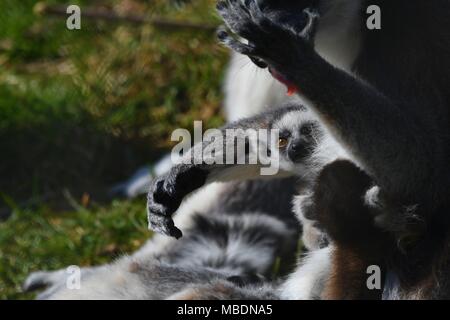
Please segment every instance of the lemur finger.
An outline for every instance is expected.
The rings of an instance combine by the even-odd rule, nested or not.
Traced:
[[[250,60],[257,66],[262,69],[264,69],[268,67],[268,64],[261,59],[257,57],[255,57],[249,56]]]
[[[266,15],[260,7],[256,0],[246,0],[244,5],[240,4],[239,10],[236,10],[238,17],[236,18],[247,23],[243,25],[248,29],[249,36],[244,38],[250,37],[254,40],[259,39],[263,39],[259,36],[261,32],[265,33],[269,32],[273,32],[274,25],[270,19]]]
[[[304,9],[302,13],[306,20],[298,19],[292,20],[282,23],[278,20],[273,20],[274,16],[265,13],[258,1],[259,0],[249,0],[249,11],[253,21],[265,32],[274,35],[281,32],[281,35],[286,35],[286,32],[294,36],[299,36],[308,42],[311,42],[314,38],[317,27],[319,17],[319,13],[315,10],[308,8]]]
[[[231,30],[235,30],[236,27],[242,22],[245,17],[241,16],[242,19],[238,19],[239,17],[239,13],[237,12],[235,7],[232,2],[228,1],[218,1],[216,5],[216,9],[219,14],[223,19],[227,25]]]
[[[149,196],[147,203],[147,212],[149,216],[151,215],[168,216],[170,217],[172,213],[169,208],[168,208],[164,205],[157,202],[153,199],[150,197]]]
[[[319,13],[315,10],[309,9],[311,8],[307,8],[302,12],[307,15],[307,23],[306,25],[303,29],[300,34],[306,41],[311,42],[313,41],[317,29],[318,21],[320,17]]]
[[[272,21],[268,18],[259,5],[257,0],[248,0],[247,3],[247,7],[251,18],[254,23],[255,23],[265,31],[270,31],[271,28],[272,30],[274,25],[273,25]]]
[[[232,32],[237,34],[247,39],[254,35],[258,33],[258,30],[252,21],[249,13],[245,7],[240,3],[233,2],[229,1],[220,1],[216,7],[219,14],[227,26]]]
[[[171,207],[169,207],[162,203],[161,204],[162,199],[164,202],[163,193],[162,186],[164,182],[163,180],[158,180],[152,187],[148,194],[147,203],[147,213],[148,225],[149,229],[159,233],[170,235],[170,228],[167,227],[169,223],[165,220],[170,220],[174,210],[176,210]]]
[[[147,210],[149,215],[154,214],[165,216],[171,216],[177,207],[175,205],[176,200],[171,197],[164,188],[164,180],[158,180],[151,188],[147,196]]]
[[[230,36],[228,32],[227,32],[223,29],[219,29],[217,36],[219,40],[222,44],[239,53],[245,55],[251,56],[256,54],[256,49],[252,46],[249,44],[245,44],[237,40]]]
[[[154,232],[169,236],[178,239],[182,237],[182,233],[181,230],[176,227],[175,228],[174,222],[170,217],[153,214],[148,217],[149,222],[148,226],[150,230],[154,231]]]

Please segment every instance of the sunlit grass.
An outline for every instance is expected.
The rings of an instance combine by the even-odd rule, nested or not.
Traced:
[[[126,177],[139,166],[153,161],[170,148],[169,138],[173,129],[181,127],[191,129],[194,120],[205,120],[205,128],[219,126],[223,121],[220,113],[222,76],[228,53],[217,44],[214,33],[159,30],[147,25],[115,24],[83,20],[81,31],[70,31],[65,28],[65,19],[37,15],[34,11],[37,0],[1,0],[0,5],[0,148],[2,156],[0,163],[0,209],[10,208],[14,215],[6,222],[0,222],[0,298],[28,298],[33,296],[21,293],[20,285],[29,272],[39,269],[56,269],[70,264],[89,265],[107,262],[122,253],[133,251],[150,236],[146,226],[144,200],[107,202],[95,201],[86,208],[78,204],[83,193],[93,195]],[[174,5],[174,1],[160,0],[112,0],[102,2],[108,9],[123,13],[134,5],[139,7],[142,14],[216,24],[218,20],[213,8],[215,0],[196,0],[184,5]],[[95,1],[70,1],[71,4],[96,5]],[[60,190],[67,190],[77,200],[69,201]],[[67,1],[53,0],[43,2],[63,4]],[[29,198],[41,199],[30,204]],[[54,201],[65,203],[63,209]]]
[[[34,210],[16,210],[12,216],[7,222],[0,224],[0,299],[11,298],[28,298],[33,296],[21,293],[21,284],[29,272],[44,269],[52,270],[68,266],[73,264],[83,266],[109,262],[122,254],[131,252],[138,248],[151,235],[147,228],[145,213],[145,206],[143,201],[130,202],[126,201],[115,201],[110,205],[103,207],[96,207],[89,209],[78,207],[73,211],[61,212],[55,212],[44,206]]]

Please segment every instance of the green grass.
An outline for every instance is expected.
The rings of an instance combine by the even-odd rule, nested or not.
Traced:
[[[95,207],[88,210],[79,206],[75,211],[61,212],[55,212],[44,205],[35,210],[16,210],[13,215],[6,223],[0,224],[0,299],[15,299],[32,298],[33,294],[25,294],[21,292],[21,285],[27,274],[40,269],[53,270],[75,264],[82,266],[92,265],[109,262],[125,253],[129,253],[137,249],[150,235],[147,226],[145,214],[145,206],[143,201],[128,202],[124,201],[116,201],[106,207]]]
[[[1,0],[0,5],[0,149],[2,153],[0,164],[0,211],[13,210],[12,218],[0,224],[0,299],[29,298],[33,296],[21,293],[20,284],[31,270],[60,268],[69,264],[90,265],[107,262],[124,252],[131,252],[151,235],[146,229],[145,200],[108,202],[103,195],[107,188],[126,177],[138,167],[152,162],[171,148],[170,133],[176,128],[192,129],[194,120],[205,120],[205,128],[219,126],[223,120],[220,113],[222,76],[228,53],[216,43],[214,33],[160,30],[147,25],[116,24],[82,19],[82,31],[70,31],[65,28],[65,17],[52,17],[36,14],[36,0]],[[107,0],[100,2],[110,10],[122,13],[138,11],[147,15],[217,24],[213,0],[196,0],[184,5],[174,5],[174,1],[160,0]],[[98,3],[91,1],[69,1],[83,6]],[[42,1],[46,4],[66,4],[65,0]]]

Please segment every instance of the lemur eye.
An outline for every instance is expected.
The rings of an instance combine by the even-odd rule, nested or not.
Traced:
[[[302,126],[301,130],[300,128],[300,133],[303,135],[310,135],[312,132],[312,125],[308,125],[310,124]]]
[[[278,148],[285,148],[288,144],[288,139],[283,137],[280,137],[278,143]]]

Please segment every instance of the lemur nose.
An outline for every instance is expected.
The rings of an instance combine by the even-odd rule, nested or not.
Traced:
[[[297,151],[301,149],[302,148],[302,144],[299,142],[294,142],[293,144],[292,142],[291,148],[292,150]]]
[[[295,142],[294,142],[289,146],[288,155],[291,160],[291,161],[295,162],[306,157],[308,152],[303,143],[299,141]]]

